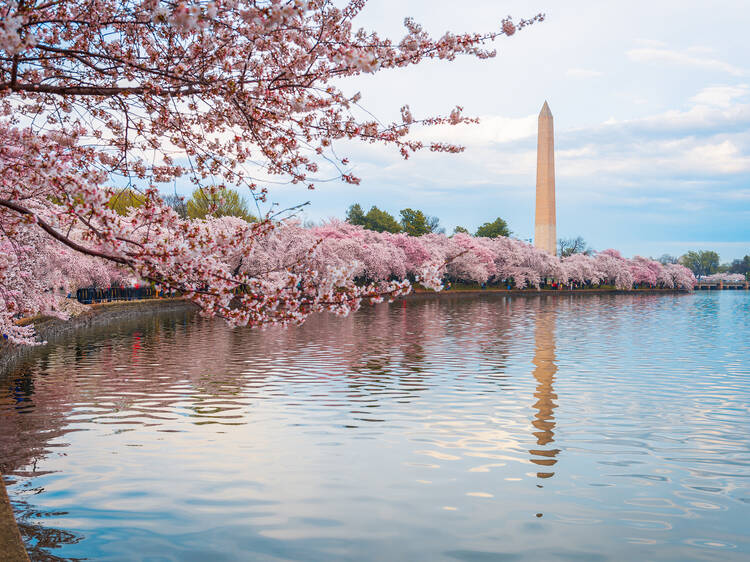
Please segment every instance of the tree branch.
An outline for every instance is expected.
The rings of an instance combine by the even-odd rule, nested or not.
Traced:
[[[10,82],[0,83],[0,91],[5,90],[39,93],[46,93],[64,96],[96,96],[109,97],[124,94],[133,94],[137,95],[148,94],[166,97],[180,96],[197,94],[203,92],[205,88],[194,86],[182,88],[158,89],[141,86],[127,87],[83,86],[61,86],[41,84],[21,84]]]
[[[60,242],[74,250],[90,256],[99,257],[123,265],[132,266],[130,261],[122,257],[114,256],[88,248],[77,243],[59,232],[46,222],[38,217],[34,212],[10,200],[0,199],[0,205],[16,212],[22,215],[33,217],[36,224],[51,236]]]

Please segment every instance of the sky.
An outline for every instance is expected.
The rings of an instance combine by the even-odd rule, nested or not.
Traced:
[[[462,57],[452,62],[430,61],[409,69],[394,69],[341,82],[344,91],[362,93],[362,105],[383,122],[398,118],[399,107],[408,103],[416,117],[447,113],[456,105],[464,106],[464,115],[481,117],[481,125],[424,129],[414,134],[426,140],[447,140],[467,146],[460,155],[421,153],[405,161],[392,148],[359,144],[337,146],[338,155],[348,155],[363,184],[355,187],[334,182],[321,184],[313,193],[299,186],[273,186],[269,199],[285,207],[309,200],[305,218],[317,221],[334,216],[343,217],[348,206],[358,201],[366,210],[373,204],[396,215],[401,208],[414,207],[438,217],[450,233],[457,224],[472,229],[500,215],[519,239],[533,237],[537,115],[546,99],[554,116],[555,134],[558,237],[583,236],[594,249],[618,248],[625,255],[679,255],[690,249],[716,249],[724,262],[750,253],[750,57],[750,4],[747,0],[681,1],[472,0],[371,0],[356,23],[398,40],[403,34],[403,17],[411,16],[437,37],[449,31],[494,31],[507,14],[517,19],[545,12],[546,21],[495,43],[499,56],[488,61]]]

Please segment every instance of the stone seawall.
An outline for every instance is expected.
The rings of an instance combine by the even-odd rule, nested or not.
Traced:
[[[156,299],[137,301],[123,301],[90,305],[84,313],[66,320],[47,317],[33,319],[40,340],[53,343],[73,333],[141,317],[169,312],[183,312],[196,311],[197,307],[191,303],[182,299]],[[29,562],[8,497],[2,475],[0,475],[0,559],[4,562]],[[0,345],[0,376],[8,372],[26,359],[31,359],[41,346],[14,346],[2,341]]]
[[[0,560],[11,562],[28,562],[29,559],[23,544],[13,513],[2,478],[0,476]]]
[[[34,323],[39,341],[53,343],[70,334],[87,328],[104,326],[108,324],[143,316],[175,311],[190,311],[197,310],[197,306],[181,298],[154,299],[135,301],[118,301],[88,305],[86,311],[79,315],[66,320],[50,317],[42,317],[28,320]],[[0,345],[0,376],[20,361],[33,355],[40,346],[15,346],[3,341]]]

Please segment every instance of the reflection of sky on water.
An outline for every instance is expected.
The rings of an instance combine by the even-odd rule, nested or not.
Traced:
[[[33,359],[0,382],[0,468],[7,476],[26,539],[46,552],[65,557],[130,558],[136,542],[143,557],[167,554],[177,559],[271,557],[298,559],[447,559],[525,555],[531,559],[562,557],[741,558],[750,551],[744,523],[750,509],[748,424],[750,334],[736,327],[750,318],[749,294],[726,293],[709,295],[528,298],[487,297],[413,301],[369,309],[348,318],[316,317],[300,329],[230,330],[221,323],[170,314],[122,325],[114,336],[104,329],[38,351]]]

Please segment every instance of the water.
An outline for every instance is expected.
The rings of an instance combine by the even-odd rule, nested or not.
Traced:
[[[318,316],[299,329],[229,330],[223,323],[175,313],[80,336],[40,350],[33,360],[0,380],[0,463],[26,541],[34,559],[157,560],[741,560],[750,555],[750,293],[726,292],[694,295],[509,298],[497,296],[414,301],[380,306],[346,318]]]

